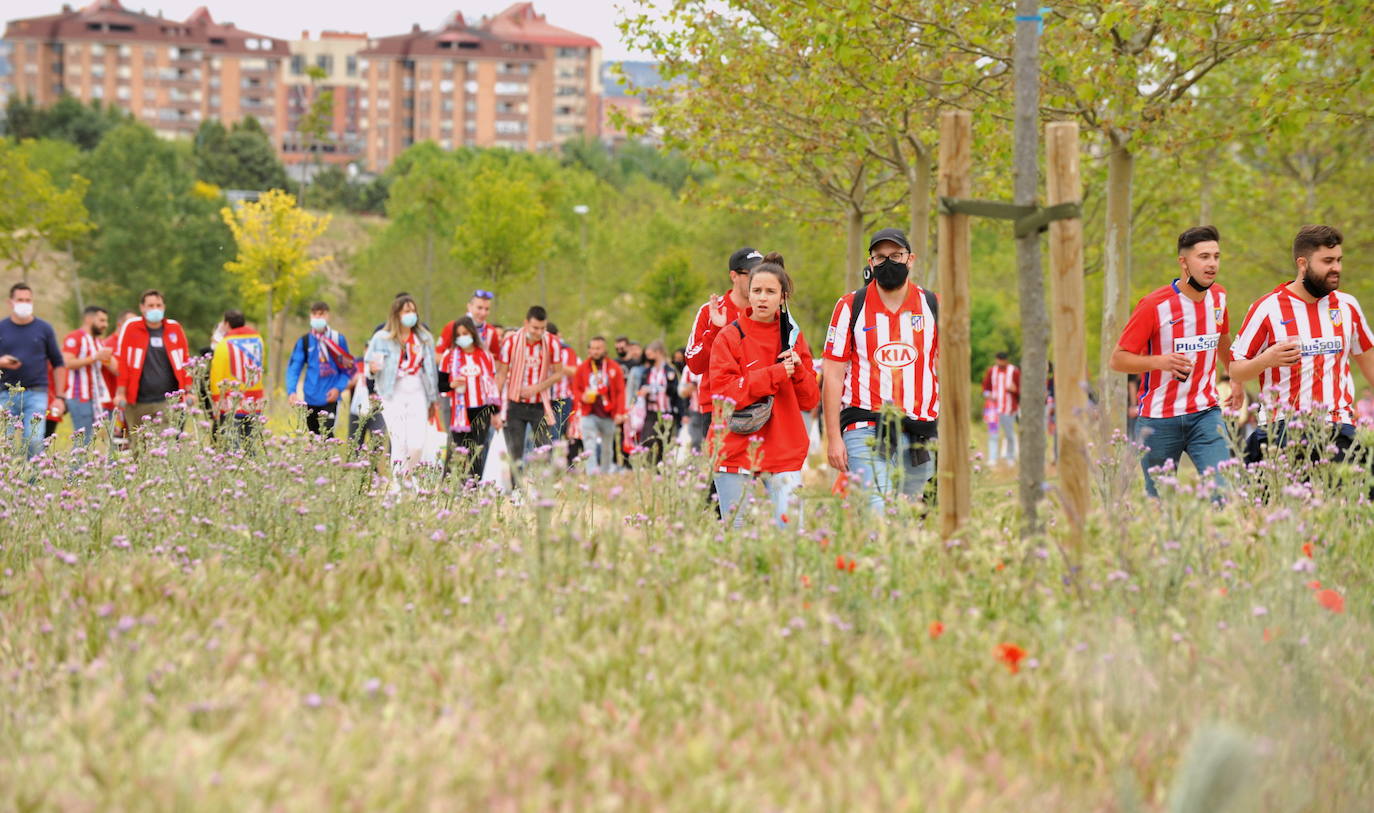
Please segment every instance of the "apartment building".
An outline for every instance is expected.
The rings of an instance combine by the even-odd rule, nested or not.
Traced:
[[[373,39],[360,55],[367,91],[363,101],[366,136],[366,164],[381,170],[411,144],[430,139],[446,149],[468,146],[544,150],[582,133],[598,132],[600,46],[595,40],[553,26],[528,3],[517,3],[499,14],[471,26],[461,13],[453,13],[437,30],[422,30],[417,24],[406,34]]]
[[[282,63],[290,57],[286,41],[236,28],[232,23],[217,23],[203,6],[182,22],[126,9],[116,0],[99,0],[79,9],[64,4],[59,14],[8,22],[4,39],[9,44],[13,91],[46,106],[65,93],[87,102],[94,100],[124,108],[165,137],[192,135],[203,120],[213,118],[229,124],[250,115],[259,119],[268,133],[276,137],[286,109],[285,89],[280,80]]]
[[[289,44],[290,58],[283,66],[282,81],[286,89],[286,116],[279,144],[280,154],[286,163],[318,160],[323,163],[346,164],[364,159],[366,141],[364,129],[363,102],[367,91],[360,53],[369,46],[367,34],[325,30],[313,40],[308,31]],[[301,131],[302,122],[316,97],[326,92],[331,93],[333,102],[328,124],[328,133],[319,141]]]
[[[66,93],[84,101],[98,100],[127,110],[165,136],[190,135],[208,117],[231,123],[249,115],[257,116],[287,162],[361,163],[367,170],[382,170],[411,144],[430,139],[446,149],[473,146],[543,151],[581,134],[599,135],[601,120],[601,50],[596,40],[553,25],[527,1],[471,24],[457,11],[432,31],[414,25],[408,33],[371,38],[364,34],[327,31],[289,42],[216,22],[203,6],[183,22],[125,9],[118,0],[97,0],[77,10],[66,4],[58,15],[10,21],[5,30],[13,91],[46,106]],[[333,92],[333,109],[326,137],[316,140],[303,135],[301,125],[317,93]],[[321,69],[323,78],[311,78],[311,68]]]

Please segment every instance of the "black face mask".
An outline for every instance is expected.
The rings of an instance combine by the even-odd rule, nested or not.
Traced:
[[[1302,279],[1303,286],[1307,293],[1315,299],[1320,299],[1328,295],[1332,291],[1327,286],[1324,278],[1320,278],[1318,282],[1314,282],[1310,275],[1310,272],[1305,272]]]
[[[910,268],[905,264],[897,262],[891,259],[885,259],[882,263],[872,268],[873,279],[880,287],[886,290],[893,290],[902,286],[907,280]]]
[[[1186,280],[1188,285],[1195,290],[1199,292],[1204,292],[1210,288],[1214,282],[1205,286],[1199,284],[1195,279],[1188,275]]]

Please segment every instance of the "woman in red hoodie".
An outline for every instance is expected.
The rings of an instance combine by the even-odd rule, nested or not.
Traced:
[[[771,397],[771,414],[765,424],[748,434],[727,429],[716,453],[714,478],[723,518],[732,518],[737,527],[743,523],[742,504],[752,478],[761,474],[772,502],[775,521],[782,525],[792,495],[801,483],[801,469],[809,449],[809,439],[803,415],[819,403],[819,390],[812,368],[812,354],[787,313],[786,304],[793,294],[793,285],[779,254],[773,252],[749,273],[749,306],[736,322],[722,329],[713,345],[708,375],[711,393],[732,403],[737,412]]]

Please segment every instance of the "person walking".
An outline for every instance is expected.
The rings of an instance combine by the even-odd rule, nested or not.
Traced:
[[[1010,362],[1008,353],[1003,351],[996,354],[995,363],[988,368],[983,378],[982,387],[983,397],[991,403],[996,425],[994,430],[990,429],[988,462],[993,465],[1000,459],[1014,464],[1017,455],[1016,420],[1019,408],[1020,369]]]
[[[451,347],[440,357],[439,390],[448,394],[450,403],[450,444],[446,468],[451,468],[454,455],[458,455],[457,469],[460,479],[476,481],[482,477],[489,448],[491,429],[502,429],[502,421],[498,413],[500,401],[495,378],[495,360],[482,341],[480,329],[469,315],[454,321]]]
[[[673,421],[673,394],[678,390],[678,373],[668,360],[666,348],[662,341],[654,341],[645,351],[646,361],[637,395],[644,401],[645,415],[638,439],[638,444],[648,450],[650,465],[656,465],[663,459],[664,443],[659,424],[661,418],[668,425],[664,428],[670,432]]]
[[[49,389],[48,367],[61,368],[65,363],[53,329],[47,322],[34,316],[34,300],[32,288],[24,282],[12,285],[9,292],[10,317],[0,321],[0,414],[11,426],[6,429],[6,437],[10,438],[15,426],[19,426],[26,455],[31,459],[42,453],[44,446],[44,416],[48,409]]]
[[[329,326],[330,307],[325,301],[316,301],[310,307],[310,331],[298,338],[292,350],[285,376],[285,386],[293,406],[305,406],[307,431],[320,436],[332,437],[337,419],[337,410],[342,396],[353,382],[355,364],[345,336]]]
[[[551,438],[555,441],[564,439],[567,435],[568,424],[575,410],[571,386],[571,377],[575,372],[579,363],[576,353],[567,343],[562,340],[556,325],[550,321],[548,331],[554,344],[555,366],[563,374],[553,385],[550,392],[551,405],[554,417],[550,429]]]
[[[188,404],[193,397],[191,376],[188,368],[191,362],[190,346],[180,324],[166,316],[164,297],[158,290],[148,289],[139,298],[141,317],[130,319],[121,329],[117,340],[119,373],[115,399],[115,408],[123,411],[132,445],[136,450],[148,424],[160,420],[165,422],[172,419],[172,404],[178,400]]]
[[[412,489],[417,488],[413,473],[422,462],[428,425],[437,418],[438,388],[434,338],[419,322],[418,304],[408,294],[393,299],[387,321],[370,339],[365,355],[368,366],[375,377],[375,392],[380,398],[389,443],[392,474],[391,487],[392,493],[400,491],[402,481]]]
[[[626,420],[624,373],[617,362],[607,357],[606,339],[600,335],[591,339],[588,346],[588,356],[578,366],[574,374],[571,387],[579,411],[584,450],[588,456],[587,469],[589,473],[613,473],[616,469],[616,428]]]
[[[108,312],[100,306],[90,305],[83,311],[81,327],[66,336],[62,344],[63,359],[68,372],[63,394],[67,412],[71,417],[74,446],[88,446],[98,429],[106,420],[104,404],[109,401],[104,367],[113,360],[113,351],[100,341],[108,328]]]
[[[708,376],[712,392],[735,406],[715,464],[714,477],[722,518],[738,527],[743,524],[743,505],[746,490],[754,477],[762,476],[772,503],[774,520],[780,527],[790,522],[801,525],[799,511],[789,517],[793,494],[801,486],[801,470],[809,447],[804,413],[817,405],[820,396],[812,366],[811,352],[785,307],[795,293],[781,255],[773,252],[751,270],[748,276],[748,312],[718,333],[712,347]]]
[[[536,305],[528,309],[523,327],[507,333],[497,357],[497,386],[503,402],[501,414],[504,425],[504,439],[513,463],[512,476],[514,481],[519,462],[523,459],[526,436],[532,434],[534,446],[542,446],[549,442],[549,427],[553,420],[550,389],[564,374],[558,361],[560,357],[552,338],[547,332],[547,314],[544,308]]]
[[[223,334],[213,347],[209,378],[209,392],[220,427],[220,438],[227,437],[231,445],[238,448],[256,438],[265,404],[263,380],[265,363],[265,342],[254,328],[247,326],[244,314],[237,309],[226,310],[221,325]]]
[[[920,501],[935,468],[929,449],[936,437],[939,408],[938,351],[938,298],[908,278],[916,258],[903,231],[888,227],[875,233],[870,241],[867,280],[861,288],[840,298],[834,309],[827,336],[823,363],[825,436],[829,464],[842,474],[852,472],[869,494],[869,507],[880,512],[900,494],[908,500]]]

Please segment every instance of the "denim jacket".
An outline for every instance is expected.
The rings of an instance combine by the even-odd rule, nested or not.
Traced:
[[[389,397],[394,390],[402,350],[399,342],[392,338],[391,334],[384,329],[374,333],[368,344],[365,359],[368,363],[380,359],[383,368],[375,374],[374,392],[381,397]],[[420,375],[427,402],[434,403],[439,400],[434,340],[430,333],[419,326],[414,329],[423,349],[423,360]]]

